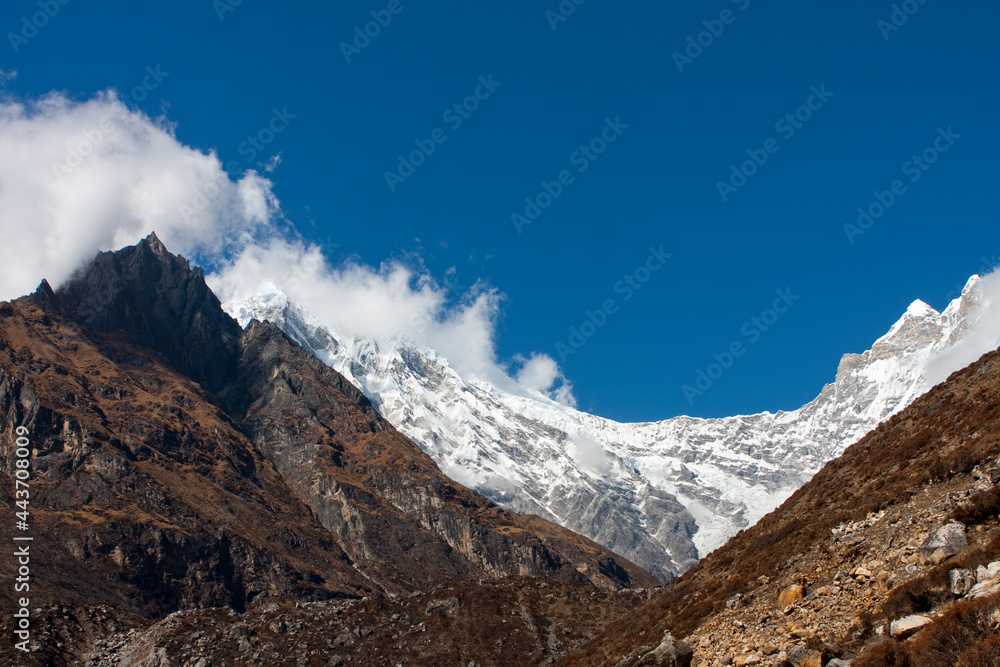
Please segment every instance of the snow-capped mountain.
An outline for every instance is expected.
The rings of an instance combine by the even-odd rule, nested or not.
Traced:
[[[276,291],[224,306],[244,327],[250,319],[270,320],[363,390],[382,414],[433,458],[447,475],[513,510],[537,514],[587,536],[667,579],[678,573],[777,506],[828,461],[888,417],[901,410],[941,378],[940,359],[989,305],[976,275],[942,314],[920,301],[915,301],[897,323],[865,353],[844,355],[834,381],[824,387],[816,399],[794,411],[708,419],[680,417],[650,423],[620,423],[582,412],[513,385],[503,387],[458,373],[441,355],[401,338],[380,345],[373,340],[339,336]]]

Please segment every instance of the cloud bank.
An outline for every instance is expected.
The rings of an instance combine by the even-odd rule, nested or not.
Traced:
[[[110,250],[133,244],[154,230],[173,251],[209,260],[248,243],[271,228],[279,209],[269,181],[250,171],[235,183],[225,173],[217,156],[180,145],[169,124],[128,109],[112,91],[86,102],[74,102],[57,93],[29,102],[3,100],[0,104],[0,262],[6,269],[0,276],[0,298],[8,299],[31,292],[44,277],[57,286],[100,250]]]
[[[562,374],[556,361],[548,355],[536,353],[527,358],[522,356],[515,359],[522,365],[516,374],[516,381],[527,389],[550,395],[559,402],[572,407],[576,407],[576,401],[572,393],[572,384]]]
[[[481,378],[509,391],[544,396],[575,408],[572,387],[553,358],[541,353],[518,355],[505,363],[496,357],[496,324],[501,312],[502,295],[489,285],[479,284],[456,298],[413,257],[385,262],[376,268],[356,262],[331,267],[320,248],[303,240],[283,215],[269,179],[250,169],[235,181],[225,172],[217,155],[182,145],[167,119],[149,117],[126,106],[113,90],[80,103],[55,92],[37,100],[22,100],[7,94],[0,95],[0,267],[0,299],[12,299],[32,291],[44,277],[56,287],[99,251],[129,246],[155,230],[168,248],[199,263],[218,267],[207,279],[224,303],[280,289],[336,333],[385,341],[405,337],[443,354],[461,374]],[[927,379],[936,383],[1000,344],[1000,272],[982,277],[980,303],[968,314],[972,323],[957,344],[939,354],[928,367]],[[281,156],[274,155],[264,169],[270,173],[279,165]],[[0,70],[0,84],[15,78],[15,73]],[[577,444],[578,454],[589,459],[587,446]]]
[[[570,405],[575,404],[570,386],[551,357],[538,353],[500,363],[495,350],[496,323],[500,313],[501,293],[482,283],[455,299],[416,261],[389,261],[376,268],[353,262],[333,268],[318,247],[302,240],[283,216],[269,180],[251,169],[237,180],[230,179],[215,152],[205,152],[180,144],[170,123],[129,109],[112,90],[82,103],[55,93],[30,101],[8,98],[0,100],[0,267],[0,299],[12,299],[32,291],[44,277],[57,287],[99,251],[131,246],[154,230],[171,251],[219,268],[207,279],[224,303],[279,289],[337,333],[385,341],[405,336],[443,354],[459,371],[521,392],[538,393]],[[273,171],[281,159],[275,155],[266,170]]]
[[[928,388],[946,379],[950,374],[967,366],[989,351],[995,350],[1000,344],[1000,270],[996,270],[982,276],[978,286],[979,292],[976,305],[966,314],[969,324],[955,344],[941,351],[930,360],[925,375]]]

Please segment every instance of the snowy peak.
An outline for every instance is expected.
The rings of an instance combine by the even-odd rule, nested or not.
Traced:
[[[960,295],[941,314],[922,301],[914,301],[897,322],[864,353],[843,355],[835,378],[814,400],[795,411],[706,419],[678,417],[658,422],[625,424],[590,415],[520,389],[513,381],[502,387],[458,372],[440,354],[405,340],[380,341],[344,337],[311,316],[277,291],[225,306],[243,326],[253,318],[271,321],[363,390],[385,418],[416,442],[449,476],[513,510],[534,513],[583,534],[633,560],[664,579],[678,573],[777,506],[831,459],[887,418],[906,407],[932,384],[931,376],[957,361],[943,361],[981,320],[986,302],[981,279],[973,277]]]
[[[906,312],[904,317],[908,316],[912,318],[929,317],[936,317],[940,314],[925,302],[918,299],[911,303]]]

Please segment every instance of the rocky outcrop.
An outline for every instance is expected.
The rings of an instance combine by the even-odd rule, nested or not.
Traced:
[[[175,369],[212,392],[222,390],[233,378],[238,358],[241,327],[221,309],[219,301],[205,283],[202,268],[192,268],[185,258],[170,254],[154,233],[138,244],[118,251],[101,253],[58,290],[54,300],[61,312],[95,332],[125,335],[145,349],[158,351]]]
[[[685,642],[679,640],[668,634],[654,650],[644,655],[635,663],[635,667],[689,667],[693,656],[693,648]]]
[[[262,596],[292,596],[306,600],[365,595],[375,586],[351,566],[327,531],[313,518],[307,505],[293,494],[274,467],[200,387],[177,373],[154,353],[120,341],[94,340],[85,329],[43,309],[30,297],[12,304],[0,321],[0,335],[8,347],[0,353],[0,492],[14,507],[15,426],[26,430],[31,449],[30,466],[32,547],[50,567],[37,569],[34,602],[93,606],[104,604],[128,613],[156,616],[184,607],[225,606],[240,610]]]
[[[964,526],[955,522],[951,522],[934,531],[920,547],[921,552],[937,564],[959,553],[966,547],[967,543]]]
[[[891,637],[901,640],[909,637],[926,626],[932,623],[933,620],[923,615],[911,615],[894,621],[890,624],[889,633]]]

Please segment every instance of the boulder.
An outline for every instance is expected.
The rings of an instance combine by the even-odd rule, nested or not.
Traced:
[[[975,585],[968,591],[967,596],[971,598],[977,598],[989,596],[994,594],[1000,592],[1000,578],[995,578],[993,579],[987,579]]]
[[[932,622],[931,618],[921,615],[912,615],[893,621],[890,625],[890,635],[896,639],[904,639],[914,634],[925,626]]]
[[[793,646],[788,651],[788,661],[795,667],[823,667],[823,654],[819,651],[807,648],[803,646]]]
[[[450,598],[429,601],[424,612],[429,615],[436,610],[441,610],[448,614],[458,609],[460,604],[458,599],[454,597]]]
[[[967,545],[964,525],[957,522],[950,522],[932,532],[921,546],[919,550],[933,561],[940,562],[961,552]]]
[[[976,573],[978,582],[983,582],[989,579],[994,579],[1000,577],[1000,561],[990,563],[987,567],[980,565],[977,569],[977,573]]]
[[[951,569],[949,574],[950,578],[950,589],[953,594],[957,596],[964,596],[976,583],[976,576],[970,570],[962,568]]]
[[[686,642],[679,640],[668,634],[654,650],[641,657],[639,661],[635,663],[635,667],[689,667],[693,657],[693,647]]]
[[[803,586],[796,584],[786,588],[779,593],[778,602],[778,606],[783,609],[791,605],[804,599],[804,590]]]

